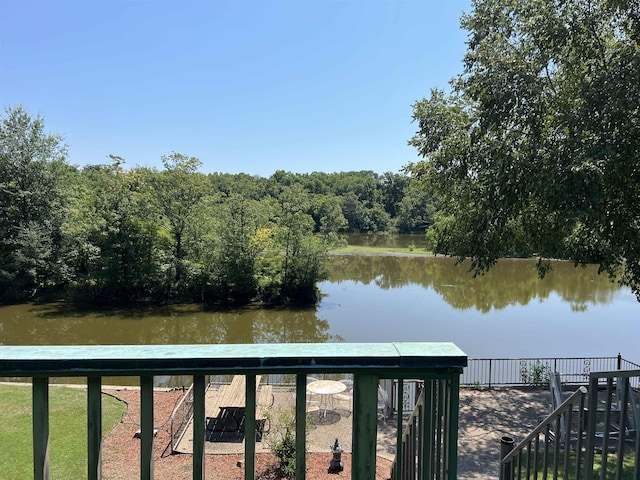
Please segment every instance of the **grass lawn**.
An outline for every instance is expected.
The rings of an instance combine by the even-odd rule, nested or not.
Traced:
[[[343,254],[347,253],[352,254],[361,254],[378,255],[391,252],[390,253],[416,255],[427,255],[433,253],[422,248],[415,247],[411,248],[406,247],[402,248],[398,247],[379,247],[355,246],[349,245],[351,246],[342,247],[331,251],[331,253],[338,254]]]
[[[52,479],[81,479],[87,477],[86,465],[87,459],[87,389],[51,386],[49,390],[50,428],[50,471]],[[31,387],[18,385],[0,385],[0,472],[0,479],[18,479],[33,478]],[[107,433],[119,422],[126,407],[123,403],[108,395],[102,395],[103,413],[103,435]]]
[[[627,448],[624,452],[622,470],[620,480],[634,480],[635,454],[633,449]],[[564,476],[564,454],[560,455],[558,464],[559,470],[559,479],[575,478],[576,464],[576,456],[573,451],[569,456],[569,476]],[[607,465],[605,477],[608,479],[617,478],[617,456],[614,452],[607,455]],[[540,471],[536,478],[540,480],[553,478],[553,453],[550,454],[548,460],[550,466],[548,467],[546,478],[543,472],[542,453],[541,451],[538,461]],[[594,474],[593,478],[601,479],[603,456],[597,452],[594,456]],[[580,479],[584,473],[586,457],[586,453],[582,453]],[[525,477],[526,467],[524,463],[522,470],[523,477]],[[518,473],[516,469],[514,478],[517,478]]]

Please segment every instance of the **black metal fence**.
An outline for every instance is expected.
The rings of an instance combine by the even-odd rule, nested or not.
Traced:
[[[461,385],[466,386],[480,386],[484,387],[501,386],[519,386],[524,385],[543,386],[547,385],[551,374],[559,371],[563,384],[588,384],[590,372],[604,371],[640,369],[639,365],[623,358],[619,353],[617,356],[607,357],[572,357],[560,358],[556,357],[479,359],[469,359],[468,364],[461,378]],[[639,379],[633,379],[632,387],[640,387]]]

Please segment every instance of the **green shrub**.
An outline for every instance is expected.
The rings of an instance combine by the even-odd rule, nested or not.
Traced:
[[[291,477],[295,475],[296,469],[296,446],[295,437],[289,428],[287,428],[284,433],[281,439],[273,444],[271,448],[273,453],[279,460],[279,467],[280,473],[286,477]]]
[[[281,478],[295,478],[296,468],[296,443],[295,432],[296,424],[295,407],[291,406],[277,410],[272,408],[265,413],[266,417],[270,426],[269,432],[265,435],[264,440],[273,454],[278,458],[278,473]]]
[[[545,387],[549,385],[551,370],[549,364],[544,364],[538,360],[534,361],[536,362],[523,369],[522,374],[522,382],[530,386],[541,387]]]

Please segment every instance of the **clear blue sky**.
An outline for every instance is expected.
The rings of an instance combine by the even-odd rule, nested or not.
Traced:
[[[448,80],[461,72],[467,34],[458,27],[462,11],[470,11],[470,0],[322,0],[102,1],[0,0],[0,104],[2,108],[22,104],[30,113],[43,115],[48,132],[62,134],[69,147],[69,163],[79,165],[108,162],[107,154],[124,156],[127,166],[161,166],[160,157],[173,151],[200,158],[203,172],[239,172],[267,176],[279,169],[295,172],[368,170],[397,172],[409,162],[417,160],[415,150],[406,144],[417,128],[411,121],[413,102],[428,95],[431,87],[448,88]]]

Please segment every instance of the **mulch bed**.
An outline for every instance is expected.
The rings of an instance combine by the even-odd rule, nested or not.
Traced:
[[[103,389],[104,392],[121,400],[127,404],[127,411],[120,422],[104,438],[102,457],[103,467],[103,479],[108,480],[126,480],[139,477],[140,461],[140,440],[134,437],[140,426],[140,393],[138,389],[128,388],[126,389]],[[180,390],[154,391],[154,424],[158,431],[154,444],[154,478],[162,480],[187,480],[192,478],[192,454],[171,454],[169,449],[170,437],[170,417],[172,410],[184,393]],[[224,454],[222,455],[206,455],[205,464],[206,479],[244,480],[244,456],[236,454]],[[306,478],[310,480],[337,479],[351,479],[351,454],[343,454],[344,471],[339,473],[328,473],[329,463],[332,457],[330,453],[310,453],[307,457],[307,471]],[[281,478],[278,474],[276,457],[271,454],[256,454],[256,480],[273,480]],[[376,479],[383,480],[389,478],[391,462],[378,456]]]

